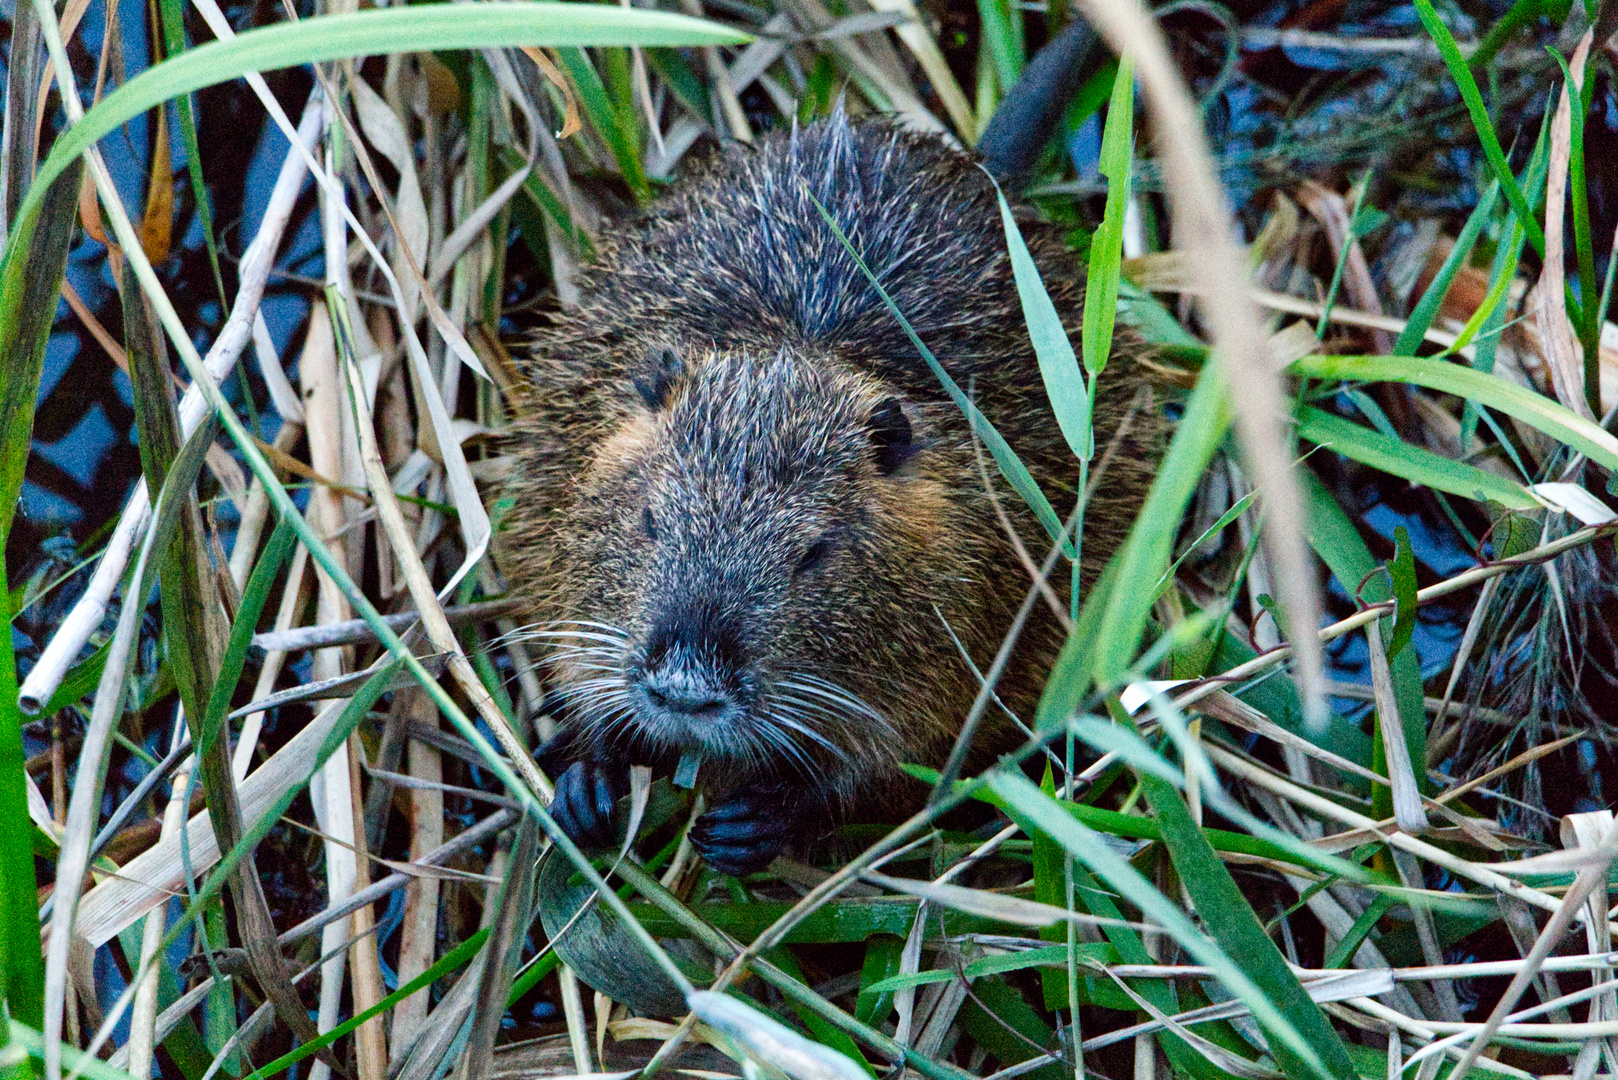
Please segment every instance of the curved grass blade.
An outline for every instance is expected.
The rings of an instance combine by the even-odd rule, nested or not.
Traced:
[[[1570,103],[1569,192],[1574,240],[1579,270],[1581,318],[1577,327],[1579,340],[1584,354],[1585,387],[1588,402],[1594,416],[1602,415],[1599,387],[1599,355],[1600,325],[1597,319],[1598,304],[1585,153],[1584,125],[1593,83],[1586,72],[1582,89],[1576,84],[1567,61],[1556,49],[1548,49],[1561,68],[1565,82],[1564,91]]]
[[[0,383],[0,546],[8,536],[30,452],[38,384],[74,226],[79,167],[74,167],[47,188],[37,185],[44,203],[43,226],[19,241],[27,257],[0,267]],[[32,847],[28,829],[11,828],[0,839],[0,995],[8,1004],[11,1017],[37,1025],[42,1022],[44,972]],[[11,822],[27,821],[24,744],[12,639],[8,632],[0,644],[0,816]],[[10,596],[0,567],[0,596]]]
[[[1594,422],[1578,416],[1557,402],[1492,375],[1449,362],[1418,357],[1342,356],[1310,355],[1293,362],[1287,370],[1293,374],[1336,380],[1404,382],[1463,397],[1502,412],[1564,443],[1610,470],[1618,470],[1618,440]]]
[[[1447,294],[1456,274],[1466,263],[1482,230],[1489,222],[1500,191],[1499,180],[1494,180],[1489,186],[1468,219],[1437,273],[1417,303],[1393,348],[1394,355],[1413,356],[1437,314],[1442,301]]]
[[[1215,356],[1203,369],[1141,511],[1119,553],[1117,580],[1124,583],[1155,582],[1171,562],[1174,540],[1186,506],[1208,464],[1224,438],[1231,416],[1222,365]],[[1127,587],[1111,590],[1093,643],[1092,670],[1096,685],[1110,688],[1131,666],[1156,597],[1152,588]],[[1085,603],[1086,612],[1102,594],[1096,593]]]
[[[17,229],[7,247],[6,267],[19,257],[18,244],[25,243],[47,187],[87,148],[131,118],[174,97],[246,74],[362,55],[511,46],[660,45],[737,44],[749,41],[748,35],[686,16],[603,5],[536,1],[532,2],[431,3],[320,16],[249,30],[227,41],[211,41],[146,70],[105,97],[56,141],[19,209]]]
[[[1312,1043],[1271,1000],[1269,994],[1216,942],[1204,935],[1178,905],[1165,896],[1125,859],[1102,842],[1099,836],[1067,814],[1054,798],[1045,794],[1019,773],[996,769],[987,778],[991,789],[1091,869],[1149,919],[1157,923],[1200,963],[1208,966],[1233,995],[1247,1005],[1271,1039],[1271,1051],[1279,1062],[1288,1053],[1299,1070],[1291,1075],[1341,1078],[1355,1075],[1329,1066]]]
[[[1197,826],[1175,786],[1149,772],[1139,772],[1142,789],[1160,823],[1171,858],[1204,926],[1242,970],[1265,988],[1269,999],[1294,1031],[1302,1035],[1335,1078],[1350,1080],[1357,1076],[1341,1040],[1317,1004],[1310,997],[1268,935],[1226,868]],[[1278,1064],[1291,1076],[1308,1075],[1314,1066],[1295,1056],[1288,1039],[1262,1019],[1258,1020],[1270,1036],[1270,1049]]]
[[[1435,43],[1460,92],[1480,141],[1485,156],[1513,209],[1523,223],[1537,252],[1543,257],[1545,249],[1545,236],[1535,216],[1527,204],[1495,133],[1479,88],[1451,33],[1439,17],[1431,0],[1414,0],[1417,14]]]
[[[1099,170],[1109,181],[1103,219],[1092,240],[1089,256],[1081,342],[1084,364],[1092,379],[1100,376],[1111,352],[1121,270],[1123,221],[1130,193],[1133,140],[1133,62],[1127,55],[1119,60],[1102,141]]]
[[[996,194],[1018,294],[1028,332],[1051,407],[1069,447],[1079,460],[1088,462],[1094,450],[1090,397],[1084,376],[1061,319],[1044,285],[1036,265],[1017,226],[1008,203],[996,182]],[[1086,308],[1094,285],[1093,279],[1086,292]],[[1117,264],[1114,259],[1113,268],[1115,297]]]
[[[1411,482],[1465,498],[1496,503],[1511,509],[1534,509],[1541,505],[1523,486],[1497,474],[1432,452],[1316,408],[1304,405],[1297,413],[1297,434],[1303,438],[1331,449],[1345,456]]]
[[[826,208],[811,196],[818,210],[838,240],[876,291],[951,398],[967,417],[974,433],[984,441],[1002,474],[1033,511],[1053,541],[1061,545],[1068,558],[1076,558],[1076,553],[1064,526],[1031,474],[1006,441],[953,379],[925,344]]]

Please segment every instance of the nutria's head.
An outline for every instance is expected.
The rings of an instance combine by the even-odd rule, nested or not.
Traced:
[[[572,511],[560,518],[560,550],[547,576],[552,672],[574,723],[601,748],[635,748],[665,757],[696,751],[703,762],[733,776],[807,774],[833,789],[851,789],[861,776],[915,748],[915,739],[894,729],[930,695],[915,684],[959,659],[935,655],[942,630],[935,604],[940,588],[968,594],[976,589],[959,550],[942,543],[957,523],[947,485],[931,475],[927,411],[830,359],[789,349],[768,356],[656,346],[633,366],[615,416],[576,487]]]

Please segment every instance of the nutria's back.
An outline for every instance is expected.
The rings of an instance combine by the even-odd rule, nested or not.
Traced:
[[[534,632],[550,644],[551,683],[565,702],[571,752],[592,762],[567,792],[601,808],[607,781],[629,763],[698,759],[716,809],[705,855],[722,865],[737,820],[792,818],[811,803],[863,797],[902,760],[941,761],[989,663],[1030,583],[984,489],[984,465],[965,420],[816,208],[824,205],[932,351],[1017,451],[1063,515],[1074,505],[1078,468],[1051,414],[1016,296],[993,185],[972,161],[935,138],[837,116],[725,154],[671,191],[641,223],[608,240],[579,307],[533,337],[530,412],[520,425],[515,507],[503,537],[502,564],[516,589],[534,600]],[[1141,408],[1134,344],[1122,339],[1103,378],[1096,419],[1097,447],[1106,447],[1127,412],[1132,422],[1086,513],[1086,571],[1092,575],[1124,535],[1148,484],[1159,430],[1152,407]],[[1012,710],[1028,714],[1061,636],[1056,620],[1041,608],[1024,634],[999,694]],[[1083,292],[1075,261],[1050,229],[1031,222],[1023,230],[1057,308],[1077,327]],[[1049,541],[988,463],[1001,503],[1037,560]]]

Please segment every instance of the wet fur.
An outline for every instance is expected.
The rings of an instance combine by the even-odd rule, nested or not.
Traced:
[[[671,190],[642,220],[607,240],[584,281],[584,303],[532,336],[526,355],[532,392],[516,432],[515,505],[501,537],[501,564],[516,591],[532,600],[533,632],[550,645],[549,672],[588,755],[669,764],[682,748],[675,734],[641,726],[613,681],[666,597],[696,589],[742,620],[760,708],[789,708],[800,726],[708,748],[701,778],[715,792],[773,776],[833,803],[881,809],[901,761],[942,762],[979,687],[944,623],[986,669],[1030,583],[995,516],[968,425],[814,206],[824,204],[945,367],[1019,453],[1062,515],[1072,508],[1079,469],[1050,411],[1013,282],[993,187],[974,162],[934,138],[840,115],[722,154]],[[1136,412],[1086,514],[1086,577],[1091,579],[1133,521],[1155,465],[1161,426],[1150,404]],[[1062,635],[1054,617],[1038,605],[998,692],[1010,709],[1029,717]],[[1022,228],[1056,306],[1076,334],[1084,291],[1076,260],[1051,228],[1030,220]],[[1139,345],[1122,329],[1101,388],[1096,426],[1098,450],[1140,399]],[[870,414],[895,397],[902,401],[914,452],[889,475],[872,444]],[[1037,560],[1049,541],[989,464],[1002,503]],[[836,542],[809,576],[793,571],[830,528]]]

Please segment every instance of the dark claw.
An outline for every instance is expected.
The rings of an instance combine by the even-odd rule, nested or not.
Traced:
[[[599,849],[612,847],[618,838],[614,818],[615,803],[628,791],[627,773],[622,769],[607,763],[580,760],[571,765],[556,782],[555,797],[550,807],[550,813],[560,828],[582,848]]]
[[[802,822],[790,787],[760,784],[741,789],[700,817],[692,828],[690,836],[693,846],[708,865],[719,872],[739,876],[762,869],[778,855]]]

